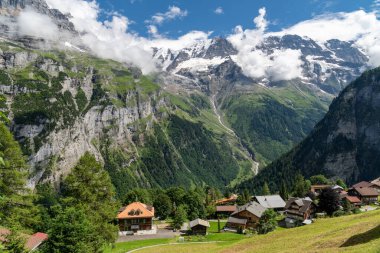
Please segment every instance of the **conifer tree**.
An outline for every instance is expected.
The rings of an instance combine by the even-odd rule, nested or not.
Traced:
[[[267,182],[265,182],[262,189],[262,194],[265,195],[270,195],[271,193],[268,185]]]

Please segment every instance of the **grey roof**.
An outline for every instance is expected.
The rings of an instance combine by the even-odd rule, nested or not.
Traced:
[[[284,200],[278,195],[267,195],[265,196],[255,196],[255,198],[258,202],[260,204],[264,207],[267,208],[284,208],[286,204]]]
[[[241,219],[233,217],[229,217],[227,221],[227,223],[241,224],[244,225],[247,223],[247,219]]]
[[[253,201],[250,202],[242,206],[238,206],[236,211],[231,214],[231,216],[233,216],[241,212],[246,210],[247,211],[251,213],[257,217],[260,218],[262,215],[266,210],[266,208],[258,203]]]
[[[313,203],[311,199],[309,198],[295,198],[293,197],[289,199],[286,204],[285,209],[289,209],[292,204],[292,203],[296,203],[299,208],[299,212],[303,213],[307,211],[311,206]]]
[[[210,227],[210,226],[209,222],[198,218],[192,221],[190,221],[190,228],[192,228],[198,225],[201,225],[206,227]]]

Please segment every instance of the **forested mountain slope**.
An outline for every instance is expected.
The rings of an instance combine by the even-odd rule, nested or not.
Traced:
[[[311,134],[296,147],[261,171],[254,179],[245,182],[238,187],[259,190],[266,181],[272,189],[278,190],[283,180],[289,185],[294,181],[295,174],[300,172],[307,177],[314,175],[321,174],[331,178],[342,178],[349,184],[363,180],[370,180],[380,176],[380,67],[364,73],[347,87],[342,92],[332,103],[326,116],[316,125]]]

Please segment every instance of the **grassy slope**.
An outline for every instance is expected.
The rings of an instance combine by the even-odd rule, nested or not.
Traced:
[[[255,153],[256,157],[260,162],[262,167],[277,158],[282,154],[288,151],[295,144],[300,141],[307,135],[314,125],[325,114],[332,99],[326,95],[318,94],[311,90],[305,85],[301,85],[295,82],[290,82],[280,87],[273,87],[269,89],[259,86],[253,91],[249,93],[235,94],[224,100],[222,108],[228,121],[231,126],[242,139],[248,148]]]
[[[176,252],[174,253],[197,252],[219,252],[223,253],[244,252],[248,253],[251,252],[287,252],[291,253],[318,252],[350,252],[355,253],[357,252],[376,253],[380,252],[380,210],[370,212],[357,215],[346,216],[335,218],[321,219],[312,225],[300,227],[292,229],[280,230],[264,235],[254,236],[253,238],[245,239],[233,242],[224,242],[199,245],[180,245],[155,247],[153,252],[158,253],[164,252],[167,253]],[[153,249],[137,251],[140,253],[151,252]]]

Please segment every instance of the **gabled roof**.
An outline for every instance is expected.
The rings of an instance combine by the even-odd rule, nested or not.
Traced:
[[[352,186],[352,188],[365,187],[369,187],[373,186],[373,183],[371,183],[366,181],[362,181]]]
[[[286,204],[284,200],[278,195],[267,195],[265,196],[255,196],[255,198],[259,204],[266,208],[284,208]]]
[[[192,221],[190,221],[190,228],[192,228],[198,225],[204,226],[206,227],[210,227],[210,226],[209,222],[198,218]]]
[[[154,207],[150,206],[147,205],[140,202],[133,202],[124,208],[117,216],[118,219],[123,219],[142,218],[153,218],[154,216]]]
[[[262,215],[266,210],[267,209],[258,203],[253,201],[242,206],[238,206],[236,211],[230,215],[232,216],[236,215],[239,213],[243,211],[247,211],[251,213],[257,217],[260,218]]]
[[[331,187],[333,190],[339,190],[337,189],[341,190],[344,190],[343,187],[342,187],[338,185],[335,185]]]
[[[373,188],[369,187],[354,187],[353,189],[357,191],[361,196],[379,196],[379,195],[378,191]]]
[[[355,203],[353,204],[357,203],[360,203],[361,201],[358,197],[354,196],[345,196],[344,198],[348,200],[350,203]]]
[[[380,177],[372,181],[371,182],[371,183],[378,186],[379,188],[380,186]]]
[[[236,201],[238,197],[236,194],[232,194],[230,197],[217,200],[217,201],[214,202],[217,204],[222,204],[232,202],[236,202]]]
[[[31,251],[32,251],[38,248],[42,243],[48,239],[48,235],[44,233],[39,232],[34,234],[31,237],[30,236],[26,242],[25,247]]]
[[[229,205],[227,206],[216,206],[216,212],[235,212],[237,210],[237,206],[235,205]]]
[[[48,239],[48,235],[44,233],[38,232],[36,234],[30,235],[22,234],[21,236],[26,239],[25,247],[27,250],[32,251],[38,248],[42,243]],[[4,228],[0,228],[0,242],[4,242],[6,239],[6,237],[12,232],[8,229]]]
[[[298,210],[303,213],[307,211],[311,206],[314,203],[309,199],[311,198],[295,198],[293,197],[289,199],[286,204],[285,209],[289,209],[294,202],[299,208]]]
[[[246,225],[247,221],[247,219],[242,219],[233,217],[229,217],[227,221],[227,223],[232,223],[237,224]]]

